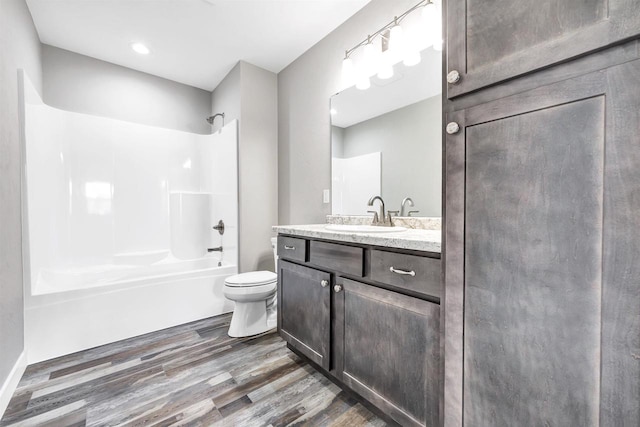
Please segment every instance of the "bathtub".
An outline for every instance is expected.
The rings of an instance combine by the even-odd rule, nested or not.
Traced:
[[[41,269],[33,283],[32,295],[40,295],[106,286],[121,285],[138,285],[160,279],[168,280],[173,277],[182,279],[200,276],[222,266],[219,255],[212,254],[202,258],[190,260],[181,260],[173,257],[166,251],[151,251],[120,254],[115,254],[111,264],[97,264],[60,269]]]
[[[219,259],[213,255],[201,259],[182,261],[168,258],[149,265],[123,264],[101,265],[77,269],[44,271],[25,298],[25,335],[28,363],[30,364],[154,331],[232,311],[234,305],[223,296],[224,279],[238,272],[237,265],[218,265]],[[149,259],[137,255],[134,259]],[[84,288],[78,289],[80,282]]]
[[[23,225],[25,293],[25,347],[29,364],[188,322],[232,311],[234,305],[223,296],[224,278],[238,273],[238,121],[233,120],[215,133],[203,135],[63,110],[46,105],[25,74],[19,72],[23,155]],[[212,228],[224,219],[225,235]],[[208,253],[207,248],[225,247],[223,252]]]

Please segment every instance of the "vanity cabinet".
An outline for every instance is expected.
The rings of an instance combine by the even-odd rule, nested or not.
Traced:
[[[325,374],[370,402],[389,417],[404,426],[434,426],[438,425],[441,384],[440,331],[440,314],[441,274],[439,254],[429,253],[405,253],[378,248],[309,239],[307,243],[308,253],[305,261],[297,260],[295,254],[279,243],[279,310],[279,330],[289,347],[319,365]],[[278,241],[291,243],[291,236],[280,236]]]
[[[488,1],[480,0],[448,0],[443,2],[446,8],[447,44],[446,71],[449,75],[448,97],[453,98],[519,76],[599,50],[637,35],[640,28],[640,17],[637,0],[548,0],[532,2],[528,0]],[[452,73],[458,73],[458,82]]]
[[[278,307],[279,325],[280,334],[287,342],[311,360],[324,368],[329,370],[330,332],[330,320],[331,274],[285,261],[279,261],[278,271],[279,289],[278,295],[279,301]]]
[[[439,383],[439,310],[439,305],[417,298],[347,279],[338,279],[340,290],[336,295],[339,300],[340,312],[335,315],[339,335],[343,341],[340,364],[342,380],[346,385],[390,415],[402,425],[433,426],[438,425]]]

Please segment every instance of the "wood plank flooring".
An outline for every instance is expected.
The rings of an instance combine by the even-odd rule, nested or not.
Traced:
[[[274,332],[247,339],[236,339],[226,336],[231,315],[223,315],[125,340],[29,366],[26,371],[2,419],[0,426],[315,426],[384,426],[385,423],[290,351]]]

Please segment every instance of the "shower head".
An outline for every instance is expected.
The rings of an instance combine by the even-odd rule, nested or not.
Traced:
[[[223,121],[223,128],[224,126],[224,121],[225,113],[218,113],[205,119],[212,126],[216,117],[221,116]]]

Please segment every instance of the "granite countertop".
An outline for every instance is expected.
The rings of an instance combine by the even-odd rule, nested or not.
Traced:
[[[440,253],[441,251],[441,230],[407,229],[405,231],[397,232],[378,233],[346,232],[335,231],[326,229],[327,224],[314,224],[310,225],[296,225],[274,226],[273,229],[277,233],[311,238],[315,238],[350,243],[356,243],[377,246]]]

